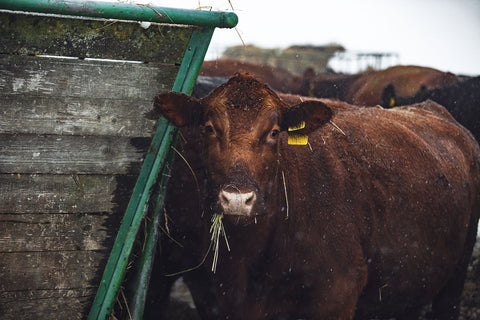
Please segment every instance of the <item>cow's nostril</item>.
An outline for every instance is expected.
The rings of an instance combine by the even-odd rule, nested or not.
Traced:
[[[254,199],[254,195],[250,196],[250,197],[246,199],[245,204],[247,205],[251,205]]]
[[[226,195],[222,192],[221,195],[221,202],[225,204],[228,204],[229,202],[229,200]]]

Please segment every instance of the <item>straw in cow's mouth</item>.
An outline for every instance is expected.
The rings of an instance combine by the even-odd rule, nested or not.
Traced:
[[[214,251],[214,255],[211,272],[216,273],[216,266],[218,261],[219,241],[220,236],[223,235],[225,240],[228,251],[230,251],[230,249],[222,219],[223,219],[223,214],[214,214],[212,217],[212,224],[210,228],[211,238],[210,244],[201,262],[197,266],[181,271],[169,274],[166,274],[167,277],[180,275],[184,273],[192,271],[201,267],[204,263],[212,247]]]
[[[215,273],[216,271],[216,266],[218,261],[219,241],[220,235],[223,235],[228,251],[230,251],[230,249],[228,241],[223,223],[222,218],[223,220],[223,214],[214,214],[212,217],[212,224],[210,228],[211,238],[211,246],[213,247],[214,253],[213,261],[212,266],[212,272]]]

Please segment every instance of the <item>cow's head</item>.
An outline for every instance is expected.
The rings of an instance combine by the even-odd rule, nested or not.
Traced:
[[[155,105],[158,111],[176,126],[201,126],[204,136],[208,167],[209,190],[212,209],[221,211],[227,215],[243,216],[243,220],[251,221],[253,217],[267,213],[268,201],[275,196],[278,190],[284,190],[280,179],[279,164],[280,160],[279,147],[280,141],[287,142],[286,135],[307,135],[330,120],[332,113],[331,108],[318,101],[308,101],[289,107],[268,87],[247,74],[237,75],[202,99],[197,99],[184,94],[171,92],[159,95],[155,99]]]

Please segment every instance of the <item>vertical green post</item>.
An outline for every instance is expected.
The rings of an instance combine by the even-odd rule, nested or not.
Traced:
[[[150,195],[150,191],[155,182],[160,171],[164,166],[167,155],[174,137],[172,130],[165,119],[161,117],[158,127],[146,156],[136,184],[129,202],[109,258],[92,307],[88,319],[106,319],[112,310],[114,302],[120,288],[134,241],[138,232],[144,213],[146,203]]]
[[[167,156],[170,152],[170,146],[176,141],[177,131],[175,127],[167,123],[165,119],[161,118],[145,160],[121,225],[88,318],[89,320],[98,319],[105,319],[112,311],[115,299],[122,283],[130,254],[143,217],[146,203],[150,196],[150,192],[159,175],[166,177],[163,173],[169,167],[166,163]],[[187,48],[172,89],[174,91],[191,94],[215,28],[206,27],[202,29],[194,30]],[[135,289],[130,300],[130,311],[133,319],[141,319],[143,313],[157,239],[153,231],[148,237],[144,248],[148,248],[140,259],[141,264],[135,278]],[[159,215],[163,206],[164,197],[162,193],[158,199],[154,213]],[[157,224],[146,228],[152,230],[158,228],[159,218],[154,216],[151,221],[157,221]],[[165,189],[168,179],[161,178],[161,190]]]
[[[158,233],[160,218],[164,203],[166,186],[168,181],[169,173],[169,165],[164,169],[157,195],[155,195],[155,206],[153,214],[148,223],[147,230],[148,233],[144,248],[135,278],[134,289],[129,303],[130,313],[133,319],[142,319],[143,315],[150,277],[155,255],[156,247],[158,240]],[[209,45],[214,29],[212,28],[205,28],[203,29],[195,30],[192,36],[173,87],[172,91],[183,92],[181,93],[191,94]],[[173,152],[171,152],[173,160]]]

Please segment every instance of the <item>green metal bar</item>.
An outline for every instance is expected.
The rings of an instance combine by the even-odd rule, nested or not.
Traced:
[[[112,19],[142,21],[188,25],[207,27],[234,28],[238,22],[238,18],[236,14],[232,12],[223,12],[192,10],[162,7],[158,7],[144,4],[133,4],[113,2],[108,2],[64,0],[60,1],[44,0],[0,0],[0,9],[56,14],[90,17]]]
[[[133,292],[128,305],[132,319],[143,319],[143,316],[148,289],[156,253],[156,248],[158,241],[159,231],[159,227],[161,220],[162,212],[167,185],[171,170],[171,164],[173,163],[174,153],[173,149],[170,150],[166,165],[160,178],[159,187],[153,197],[155,199],[152,202],[154,206],[152,215],[147,222],[146,240],[145,240],[143,248],[144,248],[139,260],[133,286]],[[174,140],[172,144],[177,143]]]
[[[155,182],[159,172],[163,166],[172,141],[175,136],[173,127],[167,125],[167,121],[162,117],[147,154],[125,214],[100,284],[91,310],[88,319],[104,319],[111,313],[113,305],[125,273],[126,268],[131,250],[144,214],[145,205],[149,197],[151,188]]]
[[[182,63],[179,70],[179,74],[185,74],[184,79],[177,78],[172,90],[173,91],[181,92],[191,94],[207,51],[209,45],[215,28],[202,28],[204,29],[195,30],[192,34],[190,42],[187,47],[184,57],[186,63]]]
[[[96,296],[89,315],[89,319],[104,319],[111,313],[115,299],[124,276],[129,256],[142,219],[145,205],[150,195],[151,188],[155,182],[161,168],[165,170],[165,158],[172,142],[176,140],[176,128],[171,125],[166,125],[166,121],[163,117],[160,122],[136,184],[123,221],[119,231]],[[172,91],[191,93],[215,28],[204,28],[194,30],[177,75]],[[148,281],[152,266],[156,242],[156,236],[151,236],[148,241],[153,242],[145,244],[147,249],[141,259],[141,267],[136,276],[137,287],[133,293],[130,304],[134,309],[130,311],[140,319],[143,312],[148,285]],[[156,213],[160,214],[164,199],[163,194],[157,204]],[[153,220],[158,222],[148,229],[158,228],[159,218],[153,216]],[[162,144],[158,147],[160,139]]]
[[[139,268],[135,277],[135,284],[129,304],[131,314],[133,319],[142,319],[147,294],[151,271],[153,267],[153,262],[158,241],[158,232],[161,212],[163,208],[165,193],[165,188],[169,175],[165,172],[161,179],[161,183],[165,183],[165,185],[160,184],[160,190],[156,197],[156,202],[153,215],[147,228],[149,233],[145,244],[145,248],[140,260]],[[192,36],[186,51],[175,82],[171,91],[181,92],[191,94],[209,45],[214,29],[212,28],[206,28],[202,30],[195,30]]]

